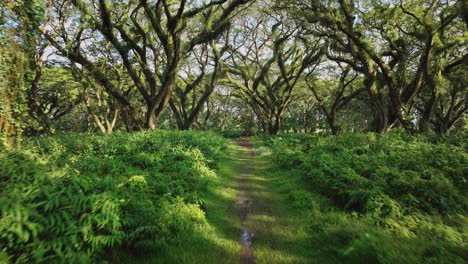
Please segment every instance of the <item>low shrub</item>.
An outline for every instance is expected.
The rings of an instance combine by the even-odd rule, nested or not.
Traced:
[[[4,252],[0,257],[18,263],[36,263],[50,261],[57,263],[87,263],[112,259],[112,252],[125,250],[135,254],[144,254],[172,242],[180,233],[187,232],[192,226],[204,223],[205,215],[202,209],[204,192],[211,179],[216,177],[214,170],[225,149],[223,138],[212,133],[162,131],[129,134],[118,133],[107,136],[82,134],[29,138],[24,146],[30,151],[14,150],[1,150],[0,156],[0,252]]]
[[[263,139],[265,143],[273,149],[272,161],[280,169],[294,170],[300,173],[309,190],[327,197],[342,215],[356,215],[360,221],[339,220],[350,224],[365,223],[363,229],[374,234],[365,235],[352,232],[352,236],[341,244],[333,247],[337,256],[342,256],[336,261],[353,262],[365,261],[374,263],[385,262],[397,257],[398,252],[405,252],[396,241],[407,241],[414,256],[413,262],[460,261],[467,257],[468,235],[466,231],[468,204],[468,158],[466,137],[457,135],[450,137],[436,137],[432,135],[410,135],[400,131],[384,135],[374,134],[308,135],[282,135]],[[307,209],[307,201],[292,195],[290,204]],[[338,224],[340,227],[334,235],[336,239],[349,228],[343,224]],[[321,231],[333,229],[325,226]]]

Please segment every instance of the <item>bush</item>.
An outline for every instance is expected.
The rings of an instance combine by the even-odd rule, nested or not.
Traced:
[[[72,262],[86,262],[95,254],[99,254],[103,248],[108,248],[120,245],[124,237],[120,216],[120,203],[116,197],[109,193],[100,193],[93,191],[93,182],[86,178],[80,177],[75,174],[66,172],[62,175],[55,175],[30,154],[13,151],[1,153],[2,166],[0,175],[6,175],[9,180],[1,182],[1,190],[0,201],[1,207],[0,230],[0,240],[2,249],[6,251],[11,258],[22,263],[50,261],[58,262],[62,259],[66,259]]]
[[[25,143],[30,152],[1,150],[0,158],[0,249],[7,254],[1,257],[19,263],[56,262],[87,263],[110,258],[113,250],[127,250],[133,253],[140,254],[155,250],[174,240],[180,232],[185,232],[193,226],[204,222],[204,212],[200,209],[207,184],[217,175],[213,172],[225,148],[223,138],[212,133],[155,131],[130,134],[118,133],[109,136],[81,134],[31,138]]]
[[[468,208],[466,196],[468,185],[466,174],[468,167],[468,154],[461,148],[451,144],[440,143],[435,144],[420,136],[413,138],[406,136],[391,134],[387,136],[371,134],[347,134],[337,136],[319,137],[299,141],[294,138],[282,139],[274,139],[273,147],[275,150],[273,159],[281,166],[288,167],[300,167],[307,181],[319,191],[335,200],[340,207],[363,212],[368,201],[384,194],[390,198],[396,200],[408,211],[418,210],[427,213],[439,213],[445,215],[452,213],[465,213]]]
[[[224,130],[219,132],[223,137],[228,138],[239,138],[244,136],[248,136],[244,131],[240,130]]]
[[[375,233],[368,236],[354,235],[339,247],[343,258],[338,261],[354,262],[360,260],[374,262],[392,259],[395,255],[383,253],[387,250],[402,251],[395,241],[399,239],[412,239],[414,247],[411,248],[417,260],[438,261],[449,259],[459,261],[466,255],[467,237],[466,230],[460,226],[466,226],[466,217],[468,210],[468,184],[467,180],[468,158],[466,137],[456,135],[452,137],[436,137],[432,135],[418,135],[414,136],[401,132],[384,135],[374,134],[342,134],[337,136],[311,135],[287,135],[265,138],[264,142],[273,149],[272,160],[281,169],[296,170],[302,175],[310,190],[327,197],[338,209],[349,215],[357,215],[370,226],[369,230]],[[379,245],[377,237],[383,237],[388,240]],[[428,256],[423,256],[429,251],[428,247],[437,249]],[[344,225],[339,229],[340,234],[348,229]],[[298,198],[292,197],[291,203],[295,205]],[[431,246],[426,241],[437,239]]]

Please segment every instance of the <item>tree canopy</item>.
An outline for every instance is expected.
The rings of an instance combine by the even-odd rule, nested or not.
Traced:
[[[372,131],[383,133],[397,127],[414,133],[432,131],[439,133],[466,129],[468,102],[466,89],[468,60],[467,10],[466,3],[460,0],[437,1],[419,0],[406,1],[294,0],[283,1],[257,0],[176,1],[156,0],[152,1],[66,0],[38,1],[3,1],[1,7],[2,75],[2,107],[0,127],[4,134],[45,134],[63,130],[84,131],[96,129],[105,133],[123,129],[129,131],[160,128],[234,130],[248,130],[274,134],[284,131]],[[80,120],[91,125],[79,126],[67,124],[71,120]],[[22,128],[17,133],[13,127]]]

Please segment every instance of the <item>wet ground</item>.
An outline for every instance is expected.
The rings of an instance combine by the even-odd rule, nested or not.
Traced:
[[[241,167],[241,171],[239,179],[239,195],[237,198],[236,206],[241,224],[241,237],[240,241],[241,245],[241,258],[240,262],[244,264],[256,263],[252,249],[253,241],[255,234],[251,231],[247,225],[247,221],[253,207],[251,206],[256,202],[251,194],[251,190],[248,185],[248,182],[250,174],[249,174],[254,168],[254,159],[255,153],[252,149],[252,145],[250,141],[245,139],[242,139],[237,142],[238,145],[244,147],[248,149],[248,155],[243,160],[243,166]]]

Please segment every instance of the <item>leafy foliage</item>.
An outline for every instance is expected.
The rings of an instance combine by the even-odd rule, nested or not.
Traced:
[[[302,181],[308,183],[308,189],[326,197],[335,208],[331,213],[314,215],[312,221],[315,232],[319,232],[321,241],[328,245],[333,244],[333,252],[325,253],[343,257],[339,261],[351,262],[366,259],[370,262],[401,262],[394,252],[413,254],[413,260],[404,260],[412,263],[424,261],[447,261],[451,262],[462,261],[466,257],[467,235],[466,230],[468,205],[466,196],[468,184],[466,179],[468,159],[466,140],[466,135],[459,135],[448,137],[438,137],[430,135],[411,136],[405,133],[392,133],[384,136],[377,134],[345,134],[337,136],[312,135],[300,134],[266,138],[265,143],[273,148],[273,161],[281,168],[296,171],[302,176]],[[291,191],[289,195],[291,205],[301,208],[316,207],[315,201],[307,193]],[[398,244],[407,241],[409,249],[403,249]],[[338,242],[340,236],[348,237],[342,242]]]
[[[103,251],[107,259],[113,255],[108,252],[124,249],[134,253],[142,253],[156,249],[174,240],[180,232],[188,231],[195,224],[203,223],[205,218],[203,210],[203,193],[210,180],[217,175],[213,171],[224,149],[223,138],[210,133],[178,132],[144,133],[132,134],[116,133],[111,136],[85,135],[68,135],[32,138],[26,143],[31,152],[3,150],[0,154],[1,163],[0,170],[0,247],[14,261],[21,263],[42,262],[46,261],[80,263],[104,259]]]

